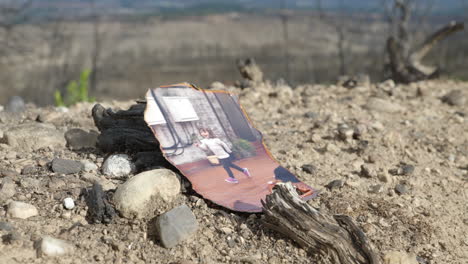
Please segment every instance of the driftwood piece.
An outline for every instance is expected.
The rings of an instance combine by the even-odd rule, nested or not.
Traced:
[[[98,141],[97,145],[99,149],[105,153],[113,153],[124,152],[129,154],[133,157],[135,165],[139,171],[154,167],[161,166],[168,168],[173,168],[163,156],[159,147],[159,143],[150,129],[144,120],[144,112],[146,105],[143,101],[131,106],[128,110],[122,110],[115,112],[111,109],[105,109],[101,104],[96,104],[92,110],[92,115],[96,126],[101,133],[98,137]]]
[[[408,83],[437,77],[439,73],[438,67],[423,65],[422,60],[435,45],[439,41],[454,33],[464,29],[464,23],[451,22],[450,24],[442,28],[431,35],[416,49],[407,57],[403,54],[405,53],[403,47],[407,44],[403,44],[393,37],[390,37],[387,41],[387,51],[389,56],[390,62],[389,66],[392,74],[392,78],[395,82],[404,83]]]
[[[378,256],[374,253],[362,230],[357,226],[349,216],[341,215],[337,215],[331,216],[320,212],[299,198],[293,186],[289,183],[280,183],[275,187],[275,191],[266,197],[266,201],[262,201],[265,216],[264,225],[289,237],[296,242],[311,254],[318,254],[329,259],[331,263],[348,264],[365,264],[363,263],[375,264],[380,263]]]

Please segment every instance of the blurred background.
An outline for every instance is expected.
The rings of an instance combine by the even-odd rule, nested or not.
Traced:
[[[11,95],[20,95],[27,101],[42,105],[57,104],[57,94],[65,94],[73,80],[86,79],[87,93],[98,100],[115,99],[129,99],[142,97],[148,88],[185,81],[205,87],[216,80],[230,85],[240,78],[235,61],[252,57],[263,71],[266,79],[275,80],[282,79],[291,85],[306,83],[334,83],[341,75],[368,74],[372,81],[385,81],[386,45],[388,37],[395,32],[401,12],[394,5],[403,1],[411,10],[411,15],[405,22],[408,29],[407,41],[416,46],[432,33],[452,20],[463,21],[468,17],[468,0],[252,0],[71,0],[0,0],[0,104],[4,104]],[[468,80],[468,38],[466,30],[446,38],[426,56],[426,61],[443,69],[441,75],[445,78]]]

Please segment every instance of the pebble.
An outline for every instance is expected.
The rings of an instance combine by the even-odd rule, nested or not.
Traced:
[[[117,188],[114,197],[114,203],[116,207],[125,218],[142,218],[152,214],[159,205],[159,203],[165,203],[173,201],[177,197],[181,190],[180,182],[175,173],[166,169],[157,169],[143,172],[131,178]]]
[[[37,249],[38,253],[39,256],[43,255],[48,256],[60,256],[69,254],[73,252],[75,247],[68,242],[60,239],[58,239],[48,236],[44,236],[41,240],[37,245]]]
[[[225,234],[228,235],[232,234],[233,230],[231,228],[227,227],[223,227],[219,229]]]
[[[6,178],[3,178],[0,186],[0,205],[2,204],[12,197],[16,194],[16,185],[12,178],[8,177],[4,177]]]
[[[401,175],[410,175],[414,172],[415,168],[413,165],[405,164],[401,166]]]
[[[82,160],[81,162],[83,166],[83,170],[86,172],[96,172],[98,168],[98,166],[94,163],[90,161],[86,160]]]
[[[302,170],[307,173],[312,174],[314,174],[316,171],[316,167],[314,165],[310,164],[306,164],[302,166]]]
[[[383,191],[383,186],[379,184],[375,185],[373,185],[369,188],[368,192],[371,193],[375,194],[382,193]]]
[[[377,177],[377,171],[375,167],[371,165],[367,164],[363,164],[362,166],[361,164],[361,170],[360,175],[367,178],[373,178]]]
[[[165,248],[169,248],[173,247],[182,241],[188,238],[197,231],[198,227],[198,223],[194,215],[187,205],[184,204],[161,215],[157,218],[156,225],[156,229],[159,237],[162,244]]]
[[[0,231],[12,231],[14,229],[12,225],[9,223],[4,221],[0,221]]]
[[[130,174],[135,171],[135,166],[131,161],[129,156],[124,154],[116,154],[108,157],[104,162],[102,166],[102,171],[105,175],[113,177],[119,177],[126,176]]]
[[[395,187],[396,194],[397,193],[401,195],[405,194],[409,191],[407,185],[403,184],[397,184]]]
[[[392,181],[392,177],[390,176],[388,172],[385,171],[383,172],[378,173],[378,179],[382,182],[386,183],[390,183]]]
[[[66,209],[71,210],[75,207],[75,204],[73,199],[69,197],[68,197],[63,200],[63,204]]]
[[[15,201],[13,201],[8,204],[7,215],[13,218],[15,218],[26,219],[30,217],[36,216],[38,215],[38,211],[35,206],[27,203]]]
[[[19,113],[25,111],[26,107],[24,100],[19,96],[13,96],[11,97],[10,97],[6,105],[5,106],[5,111],[15,113]]]
[[[65,159],[57,158],[55,158],[52,162],[52,169],[55,173],[62,174],[73,174],[78,173],[82,171],[84,167],[82,163],[77,161]]]
[[[442,102],[446,103],[452,106],[463,106],[466,102],[466,97],[461,90],[453,90],[442,97]]]
[[[337,179],[338,180],[334,180],[330,182],[326,185],[324,186],[327,188],[331,190],[338,188],[341,188],[344,184],[345,183],[341,180]]]
[[[67,142],[67,147],[72,150],[77,150],[95,148],[97,143],[99,134],[97,132],[93,131],[88,132],[82,129],[76,128],[72,128],[74,129],[69,129],[65,134],[65,138]]]

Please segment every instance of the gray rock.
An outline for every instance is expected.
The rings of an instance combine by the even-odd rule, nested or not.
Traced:
[[[107,158],[104,162],[102,167],[102,171],[105,175],[113,177],[119,177],[126,176],[130,174],[135,171],[135,166],[131,161],[129,156],[124,154],[115,154],[117,155],[112,155]]]
[[[310,164],[306,164],[302,166],[302,170],[307,173],[312,174],[314,174],[316,171],[316,167],[314,165]]]
[[[18,232],[13,230],[6,235],[2,236],[2,241],[6,244],[13,244],[17,241],[20,241],[22,238],[21,234]]]
[[[116,207],[124,217],[131,218],[142,218],[152,214],[158,205],[173,201],[180,192],[181,188],[180,183],[175,173],[166,169],[156,169],[141,173],[131,178],[117,188],[114,197],[114,203]]]
[[[26,218],[32,217],[38,215],[38,211],[35,206],[32,205],[27,203],[15,201],[13,201],[8,204],[7,215],[13,218],[28,219]]]
[[[4,221],[0,221],[0,231],[12,231],[14,229],[12,225],[9,223]]]
[[[74,246],[68,242],[63,240],[54,238],[49,236],[45,236],[36,244],[36,248],[39,256],[45,255],[46,256],[60,256],[69,254],[73,252],[74,250]]]
[[[369,99],[369,101],[365,104],[364,108],[380,112],[394,113],[399,112],[404,110],[405,108],[396,103],[395,103],[379,98],[374,97]]]
[[[403,184],[397,184],[395,187],[395,192],[401,195],[408,193],[409,190],[408,189],[407,185]]]
[[[75,150],[86,149],[91,148],[95,148],[99,134],[97,132],[93,131],[88,132],[84,130],[78,128],[74,128],[69,130],[65,133],[65,140],[66,138],[68,148]]]
[[[376,194],[384,192],[383,191],[383,186],[380,184],[376,184],[378,185],[374,185],[370,186],[369,190],[367,191],[370,193]]]
[[[16,185],[14,181],[10,177],[6,177],[5,179],[4,177],[0,185],[0,204],[6,203],[5,202],[16,194]]]
[[[73,174],[78,173],[82,171],[84,167],[82,163],[77,161],[65,159],[57,158],[55,158],[52,162],[52,169],[55,173],[62,174]]]
[[[331,190],[338,188],[341,188],[344,184],[344,182],[343,181],[338,179],[339,180],[334,180],[329,183],[326,185],[324,186],[327,188]]]
[[[19,113],[24,111],[26,107],[25,108],[25,103],[23,99],[21,97],[17,96],[14,96],[10,97],[6,105],[5,106],[5,111],[15,113]]]
[[[56,129],[53,125],[45,124],[35,122],[27,123],[15,126],[6,131],[5,134],[4,139],[9,146],[15,147],[22,150],[22,151],[29,152],[42,148],[48,147],[53,148],[57,147],[60,148],[65,146],[65,139],[62,133]]]
[[[463,106],[466,102],[466,97],[461,90],[454,90],[445,95],[441,98],[442,102],[446,103],[452,106]]]
[[[405,164],[401,166],[401,174],[404,175],[410,175],[414,172],[415,168],[413,165],[407,164]]]
[[[162,244],[165,248],[169,248],[173,247],[182,241],[186,239],[196,232],[198,228],[198,223],[194,215],[190,209],[184,204],[169,211],[159,216],[156,222],[156,229],[159,237]]]

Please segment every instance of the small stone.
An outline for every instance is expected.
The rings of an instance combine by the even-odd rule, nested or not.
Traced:
[[[361,164],[361,170],[360,175],[364,177],[370,178],[374,178],[377,177],[377,171],[375,167],[371,165],[367,164],[363,164],[362,166]]]
[[[369,188],[368,192],[370,193],[377,194],[382,192],[383,190],[383,186],[379,184],[375,185],[373,185]]]
[[[445,95],[441,98],[442,102],[446,103],[452,106],[463,106],[466,102],[466,97],[461,90],[454,90]]]
[[[166,169],[156,169],[149,171],[143,172],[131,178],[117,188],[114,197],[114,203],[116,207],[124,217],[131,218],[142,218],[153,213],[156,208],[162,203],[172,202],[180,192],[181,188],[180,183],[175,173]]]
[[[225,85],[222,83],[218,81],[214,82],[209,85],[209,89],[216,90],[223,90],[225,89]]]
[[[223,227],[219,229],[225,234],[228,235],[232,234],[232,232],[233,232],[231,228],[227,227]]]
[[[314,174],[316,171],[316,167],[314,165],[310,164],[306,164],[302,166],[302,170],[307,173],[312,174]]]
[[[386,172],[384,171],[385,172],[378,173],[378,179],[382,182],[386,183],[390,183],[392,180],[391,176]]]
[[[25,166],[21,171],[21,174],[24,175],[31,175],[36,173],[37,172],[37,168],[36,167],[32,165],[27,165],[29,166]]]
[[[72,160],[63,159],[59,158],[55,158],[52,162],[52,169],[55,173],[62,174],[73,174],[81,172],[83,169],[83,164],[80,162]]]
[[[9,223],[4,221],[0,221],[0,231],[12,231],[14,229],[12,225]]]
[[[68,197],[64,199],[63,204],[66,209],[71,210],[75,207],[75,204],[73,199],[69,197]]]
[[[156,229],[159,237],[163,246],[167,248],[173,247],[182,241],[186,239],[196,232],[198,228],[198,223],[194,215],[187,205],[184,204],[169,211],[159,216],[156,222]]]
[[[115,154],[117,155],[112,155],[107,158],[104,162],[102,166],[102,171],[105,175],[113,177],[119,177],[126,176],[130,174],[135,171],[135,165],[130,161],[130,157],[128,155],[122,154]]]
[[[24,100],[21,97],[17,96],[14,96],[10,97],[6,105],[5,106],[5,111],[15,113],[19,113],[25,111],[26,108]]]
[[[81,162],[83,165],[83,170],[86,172],[93,172],[97,171],[98,167],[96,164],[90,161],[84,160],[81,161]]]
[[[79,150],[84,149],[95,148],[98,138],[99,134],[97,132],[93,131],[88,132],[84,130],[78,128],[74,128],[69,130],[65,133],[65,138],[67,142],[67,147],[71,149],[72,150]]]
[[[334,180],[330,182],[326,185],[324,186],[327,188],[331,190],[338,188],[341,188],[344,184],[345,183],[341,180],[337,179],[338,180]]]
[[[42,255],[54,257],[55,256],[60,256],[69,254],[73,252],[75,247],[68,242],[60,239],[53,238],[48,236],[46,236],[41,239],[37,245],[37,247],[38,255]]]
[[[409,191],[407,185],[403,184],[397,184],[395,187],[396,194],[397,193],[401,195],[405,194]]]
[[[401,166],[401,175],[410,175],[414,172],[415,168],[413,165],[405,164]]]
[[[14,181],[9,177],[4,177],[0,185],[0,205],[2,204],[12,197],[16,194],[16,185]]]
[[[304,115],[304,117],[311,119],[313,119],[313,120],[318,118],[319,116],[319,114],[315,112],[306,112]]]
[[[8,215],[13,218],[28,219],[26,218],[32,217],[38,215],[38,211],[35,206],[32,205],[27,203],[15,201],[13,201],[8,204],[7,216]]]
[[[315,133],[311,135],[311,141],[314,143],[316,143],[320,142],[321,138],[318,134]]]

